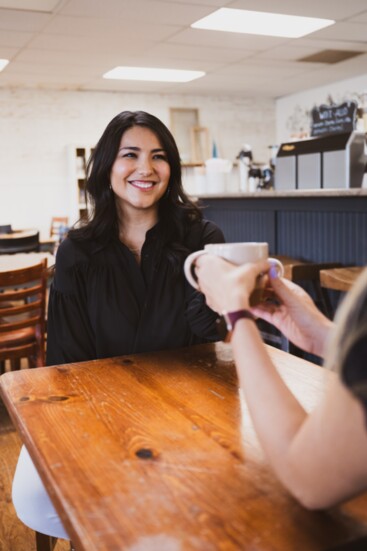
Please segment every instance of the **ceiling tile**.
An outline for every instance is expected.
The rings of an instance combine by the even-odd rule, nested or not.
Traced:
[[[259,50],[273,47],[284,43],[287,39],[275,37],[269,37],[216,31],[202,30],[191,28],[178,33],[167,41],[170,43],[177,43],[181,44],[194,45],[199,47],[203,46],[252,50]]]
[[[35,32],[41,30],[44,26],[52,17],[51,15],[47,14],[23,11],[0,9],[0,29],[7,30]]]
[[[0,30],[0,46],[10,46],[12,47],[21,48],[27,44],[30,40],[34,34],[22,32],[16,32],[6,31]]]
[[[19,10],[52,12],[60,1],[61,0],[0,0],[0,8],[9,8]]]
[[[259,11],[266,11],[274,13],[279,13],[312,17],[316,17],[339,20],[356,15],[366,10],[366,0],[349,0],[346,2],[334,0],[310,0],[304,1],[296,0],[235,0],[225,7]]]
[[[253,52],[242,49],[229,49],[225,48],[204,46],[200,48],[200,56],[198,51],[198,47],[189,45],[170,42],[164,42],[153,46],[149,52],[151,57],[158,56],[162,56],[174,59],[192,60],[215,61],[222,63],[228,62],[230,63],[235,62],[249,55]]]
[[[359,23],[336,23],[336,24],[316,32],[312,34],[312,38],[325,40],[326,39],[336,40],[343,41],[343,40],[350,41],[356,41],[365,42],[367,38],[367,24]]]

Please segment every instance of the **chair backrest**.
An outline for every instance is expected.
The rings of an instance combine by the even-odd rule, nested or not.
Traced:
[[[0,233],[3,234],[8,234],[12,233],[12,228],[10,224],[5,224],[7,225],[0,225]]]
[[[65,228],[68,226],[69,220],[67,216],[63,217],[52,217],[50,231],[50,237],[58,237],[60,233],[60,227],[64,226]]]
[[[35,341],[37,341],[39,355],[44,366],[45,320],[46,291],[47,287],[47,262],[45,258],[41,263],[26,268],[4,272],[0,272],[0,341],[4,345],[8,336],[10,344],[0,349],[0,360],[9,357],[28,357],[28,352],[29,347],[25,346],[23,352],[18,342],[15,350],[11,350],[11,343],[18,332],[28,328],[35,328]]]

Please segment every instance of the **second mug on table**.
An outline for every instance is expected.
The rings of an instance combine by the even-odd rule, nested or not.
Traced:
[[[274,258],[269,258],[269,250],[268,243],[262,242],[241,242],[237,243],[231,243],[209,244],[205,245],[204,249],[190,254],[186,259],[184,265],[184,272],[188,281],[194,288],[199,289],[198,283],[194,271],[195,260],[200,256],[204,254],[213,254],[223,258],[234,264],[239,265],[256,262],[268,259],[271,263],[275,265],[278,270],[279,277],[284,276],[284,269],[282,263],[278,260]],[[259,276],[256,286],[250,298],[250,305],[253,306],[259,303],[263,299],[264,283],[264,278]]]

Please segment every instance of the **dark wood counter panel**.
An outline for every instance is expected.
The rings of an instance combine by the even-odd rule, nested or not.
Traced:
[[[224,232],[227,242],[250,241],[268,241],[271,254],[287,255],[315,262],[337,262],[360,265],[367,264],[367,189],[355,189],[353,190],[326,190],[304,191],[297,190],[284,192],[264,191],[249,194],[209,195],[198,197],[199,202],[204,208],[204,217],[218,224]]]

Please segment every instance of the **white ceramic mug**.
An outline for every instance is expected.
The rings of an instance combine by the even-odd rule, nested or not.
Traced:
[[[221,257],[236,265],[240,265],[268,259],[278,270],[279,277],[284,276],[284,268],[281,262],[277,259],[269,257],[268,243],[262,242],[238,242],[240,243],[206,244],[203,250],[196,251],[190,254],[186,259],[184,265],[184,272],[188,281],[195,289],[199,289],[198,283],[194,273],[194,267],[196,259],[203,254],[213,254]],[[254,305],[261,301],[264,287],[261,275],[258,279],[256,287],[250,298],[250,304]]]

